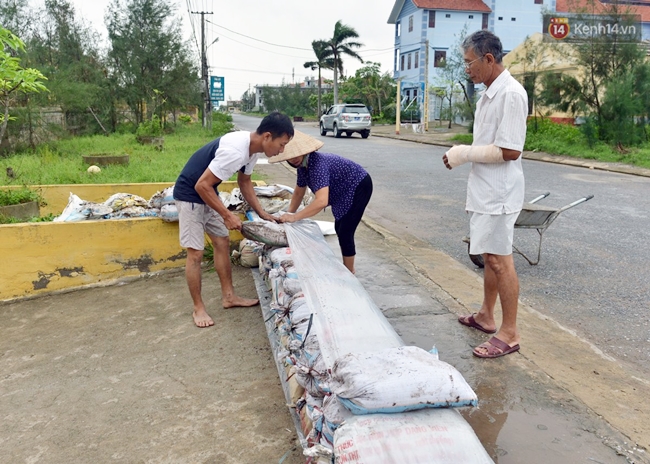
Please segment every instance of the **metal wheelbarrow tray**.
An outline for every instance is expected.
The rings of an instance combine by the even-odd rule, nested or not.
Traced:
[[[519,254],[531,265],[537,265],[541,257],[541,250],[543,235],[544,231],[550,226],[561,213],[573,207],[592,199],[593,195],[586,196],[560,208],[554,208],[535,204],[539,201],[549,196],[551,192],[547,192],[524,204],[515,224],[515,229],[535,229],[539,235],[539,243],[537,249],[537,257],[534,261],[513,245],[513,252]],[[482,255],[474,255],[469,253],[470,247],[470,238],[467,236],[462,239],[468,246],[468,253],[472,262],[479,267],[483,268],[484,264]]]

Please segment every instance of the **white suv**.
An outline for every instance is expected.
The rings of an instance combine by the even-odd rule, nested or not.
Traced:
[[[369,110],[364,104],[338,104],[330,107],[328,111],[321,117],[320,124],[320,135],[325,136],[328,131],[332,131],[335,137],[340,138],[344,132],[347,137],[351,137],[352,133],[357,132],[365,139],[370,135],[371,117]]]

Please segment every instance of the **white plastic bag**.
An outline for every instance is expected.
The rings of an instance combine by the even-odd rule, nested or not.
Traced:
[[[80,208],[84,201],[76,195],[71,192],[69,196],[68,202],[62,213],[58,216],[53,219],[53,222],[74,222],[76,221],[85,220],[86,216],[81,212]]]

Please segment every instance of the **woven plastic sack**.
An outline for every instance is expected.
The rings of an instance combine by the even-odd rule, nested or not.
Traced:
[[[259,266],[259,256],[257,251],[261,248],[260,244],[256,242],[247,239],[243,239],[240,243],[239,248],[239,262],[241,266],[249,268],[255,268]]]
[[[126,193],[117,193],[110,196],[104,203],[106,206],[110,207],[114,211],[118,211],[125,208],[134,206],[145,207],[149,207],[149,202],[145,199],[137,195]]]
[[[173,195],[174,185],[168,187],[161,191],[156,192],[150,199],[148,203],[151,208],[160,209],[165,205],[170,204],[174,204],[175,202]]]
[[[287,240],[285,231],[283,226],[270,221],[258,220],[260,221],[247,221],[242,224],[241,232],[243,236],[249,239],[269,245],[276,246],[285,247],[289,245]]]
[[[392,413],[428,408],[476,406],[478,402],[476,395],[460,373],[454,367],[421,348],[413,346],[404,346],[377,351],[348,354],[337,360],[332,368],[330,387],[344,406],[355,414]]]
[[[346,420],[334,433],[334,451],[336,463],[361,464],[421,464],[425,463],[448,464],[494,464],[470,426],[455,409],[427,409],[404,413],[354,416]]]
[[[163,206],[160,210],[160,216],[163,221],[168,222],[178,222],[178,211],[175,203],[173,204],[167,204]]]

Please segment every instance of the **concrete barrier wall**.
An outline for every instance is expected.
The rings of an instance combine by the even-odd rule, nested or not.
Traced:
[[[0,225],[0,300],[4,300],[42,294],[59,290],[104,282],[124,277],[138,276],[153,272],[184,266],[186,253],[179,245],[178,223],[167,223],[158,218],[136,218],[132,219],[82,221],[67,223],[63,222],[31,223]],[[67,204],[70,191],[86,201],[102,202],[115,193],[130,193],[149,199],[153,194],[172,184],[117,184],[40,186],[32,188],[38,189],[47,203],[46,207],[41,209],[41,214],[60,214]],[[236,182],[224,182],[219,189],[228,192],[237,186]],[[243,237],[235,230],[230,235],[231,242],[238,242]]]

